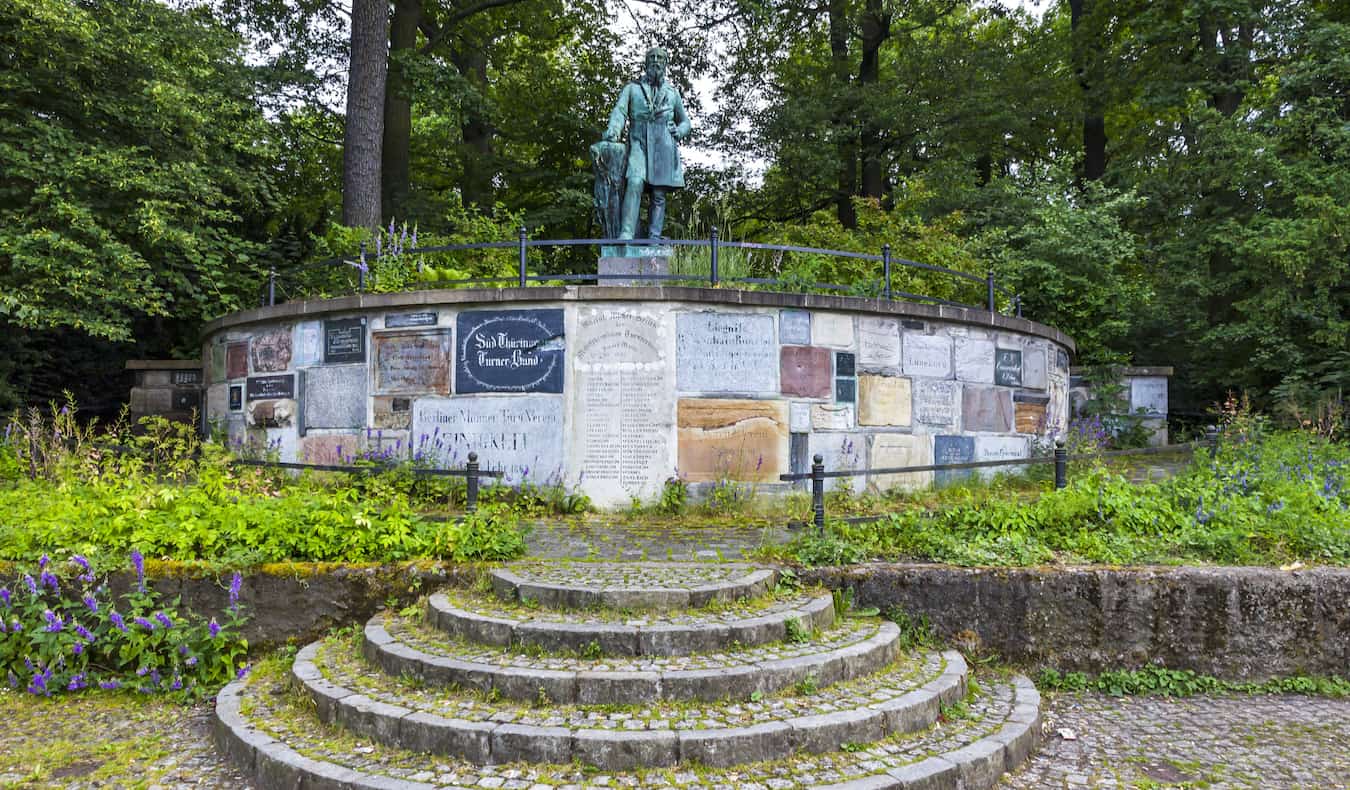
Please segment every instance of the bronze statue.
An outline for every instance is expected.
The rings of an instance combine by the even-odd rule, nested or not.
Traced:
[[[668,191],[684,187],[684,174],[677,143],[689,134],[691,127],[678,92],[665,79],[668,57],[664,49],[654,48],[646,52],[644,74],[640,79],[625,86],[610,116],[603,141],[592,146],[591,154],[596,173],[595,201],[597,214],[607,236],[622,239],[635,239],[643,191],[651,192],[647,238],[661,239]],[[628,131],[626,151],[618,142],[626,126]]]

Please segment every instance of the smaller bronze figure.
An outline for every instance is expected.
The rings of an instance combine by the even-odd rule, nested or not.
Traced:
[[[651,193],[646,239],[661,239],[664,224],[667,192],[684,187],[684,174],[677,143],[689,134],[691,126],[678,92],[665,79],[668,56],[664,49],[652,48],[646,54],[643,78],[625,85],[610,116],[603,140],[591,147],[591,154],[597,177],[595,193],[597,215],[608,236],[615,229],[611,223],[618,219],[618,239],[635,239],[643,191]],[[622,149],[618,144],[626,126],[628,131],[626,153],[622,169],[622,183],[618,185]]]

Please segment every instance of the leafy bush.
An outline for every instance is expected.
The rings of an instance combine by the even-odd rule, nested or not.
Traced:
[[[76,554],[68,562],[75,579],[59,578],[47,556],[40,557],[36,576],[20,571],[15,590],[0,586],[0,672],[11,687],[42,696],[91,688],[112,689],[124,688],[186,700],[205,697],[246,669],[242,660],[248,644],[237,634],[244,619],[238,604],[240,576],[235,574],[229,594],[230,607],[223,624],[178,611],[179,599],[167,603],[145,584],[141,554],[132,551],[132,562],[138,574],[138,587],[118,601],[103,583],[99,583],[87,560]]]
[[[1095,691],[1115,696],[1155,694],[1171,697],[1186,697],[1198,694],[1222,692],[1263,693],[1295,693],[1339,697],[1350,696],[1350,679],[1341,677],[1323,677],[1295,676],[1259,682],[1244,682],[1226,681],[1189,670],[1179,670],[1160,667],[1147,667],[1137,670],[1109,670],[1092,677],[1082,672],[1062,672],[1053,668],[1045,668],[1037,675],[1036,684],[1043,689],[1068,692]]]
[[[436,555],[456,561],[487,561],[513,559],[525,554],[527,530],[520,524],[519,516],[508,507],[498,504],[481,505],[475,512],[449,523],[436,532],[433,539],[433,550]]]

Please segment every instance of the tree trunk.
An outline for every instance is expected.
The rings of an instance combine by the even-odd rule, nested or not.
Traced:
[[[381,224],[381,153],[383,130],[383,112],[387,70],[387,30],[388,8],[387,0],[353,0],[350,55],[344,136],[343,199],[342,221],[345,225],[375,228]]]
[[[395,0],[394,13],[390,29],[390,62],[385,100],[382,161],[383,201],[384,213],[391,216],[407,218],[407,200],[410,189],[411,86],[399,61],[399,54],[411,55],[416,45],[421,12],[421,0]]]
[[[1087,23],[1087,17],[1090,12],[1087,7],[1088,0],[1070,0],[1073,64],[1077,75],[1083,102],[1083,124],[1082,133],[1084,157],[1082,169],[1083,181],[1097,181],[1104,175],[1107,161],[1106,149],[1107,143],[1103,103],[1099,94],[1101,89],[1094,80],[1089,63],[1106,43],[1099,39],[1100,26]]]
[[[828,7],[829,31],[832,70],[838,95],[832,123],[837,163],[836,211],[840,224],[847,229],[857,228],[857,217],[851,200],[856,191],[857,169],[857,137],[851,95],[851,73],[848,48],[850,32],[846,0],[830,0]]]
[[[861,120],[861,163],[862,167],[861,196],[880,200],[885,191],[885,170],[882,158],[882,128],[873,104],[874,92],[871,88],[879,83],[879,63],[880,47],[891,35],[891,19],[889,14],[884,13],[881,0],[867,0],[867,10],[861,21],[862,48],[858,82],[861,90],[859,105]]]
[[[493,205],[493,181],[496,174],[492,161],[493,131],[485,112],[488,85],[486,45],[476,41],[474,45],[466,43],[462,50],[457,50],[452,59],[463,76],[475,89],[477,96],[468,98],[463,107],[464,118],[461,128],[464,149],[462,191],[464,203],[490,211]]]

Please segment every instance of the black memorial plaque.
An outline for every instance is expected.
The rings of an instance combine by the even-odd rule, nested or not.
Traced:
[[[386,329],[431,326],[436,326],[438,322],[438,313],[434,311],[417,312],[390,314],[385,317],[384,325]]]
[[[289,374],[277,375],[259,376],[249,377],[246,381],[247,387],[246,392],[248,400],[295,398],[295,374]]]
[[[229,387],[228,396],[228,409],[231,411],[241,411],[243,408],[243,387],[239,385],[233,385]]]
[[[366,362],[366,318],[349,318],[324,321],[324,364],[362,363]]]
[[[835,357],[835,375],[842,377],[851,377],[855,376],[856,367],[854,354],[849,352],[836,352]]]
[[[199,386],[202,381],[202,376],[201,371],[195,370],[181,370],[173,372],[172,383],[176,386]]]
[[[995,384],[1002,386],[1020,387],[1022,383],[1022,350],[997,349],[995,359]]]
[[[457,315],[457,351],[455,392],[460,393],[511,392],[562,393],[564,341],[563,311],[559,309],[531,310],[469,311]]]
[[[177,411],[186,411],[200,409],[201,403],[201,390],[192,389],[190,390],[174,390],[173,399],[173,408]]]
[[[838,378],[835,387],[836,402],[843,402],[852,403],[856,401],[856,380],[849,378]]]

